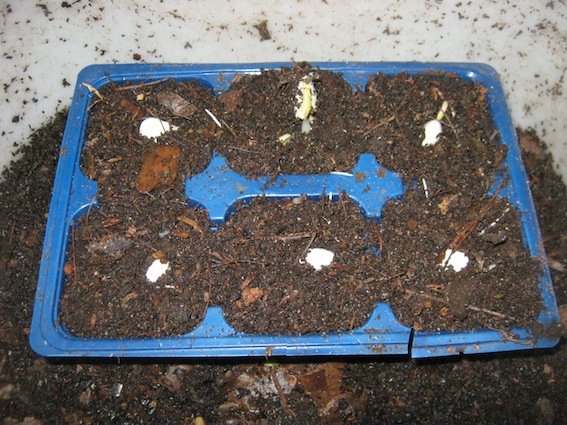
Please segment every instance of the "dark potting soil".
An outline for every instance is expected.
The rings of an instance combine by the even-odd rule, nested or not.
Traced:
[[[519,215],[512,205],[489,193],[505,155],[487,109],[486,89],[450,75],[374,75],[363,90],[353,90],[339,74],[310,68],[306,63],[288,69],[263,71],[260,75],[242,76],[218,100],[208,88],[189,82],[103,87],[91,108],[82,162],[86,175],[99,183],[98,200],[100,209],[92,209],[73,230],[66,268],[67,280],[61,307],[61,321],[73,335],[92,337],[135,337],[184,334],[198,326],[209,306],[222,306],[226,320],[237,330],[248,333],[305,334],[352,330],[366,323],[377,302],[389,303],[400,322],[419,330],[445,330],[491,328],[505,331],[515,327],[532,327],[543,306],[537,285],[541,270],[522,243]],[[184,205],[185,178],[203,171],[215,150],[226,156],[230,166],[246,176],[317,173],[350,170],[364,151],[374,154],[379,162],[401,175],[408,189],[401,199],[388,201],[379,224],[362,216],[358,207],[343,194],[336,202],[292,199],[269,202],[261,198],[237,207],[237,212],[215,232],[205,211]],[[298,88],[306,75],[313,92],[311,130],[306,133],[296,115]],[[137,133],[141,119],[150,115],[169,122],[177,128],[154,140]],[[444,102],[444,132],[435,146],[422,147],[423,124],[437,116]],[[318,271],[304,261],[311,248],[324,248],[336,254],[331,265]],[[470,263],[462,272],[441,265],[448,250],[466,252]],[[170,265],[165,275],[152,284],[145,276],[149,266],[155,261]],[[282,133],[290,138],[277,140]]]
[[[567,347],[563,341],[556,349],[414,362],[406,358],[338,359],[332,364],[320,359],[297,363],[239,364],[232,362],[150,362],[142,360],[100,361],[49,361],[34,354],[29,347],[28,338],[48,207],[66,116],[62,114],[38,131],[21,151],[21,158],[11,166],[0,183],[0,392],[0,414],[2,424],[153,423],[195,424],[199,423],[280,424],[337,423],[361,424],[374,423],[503,423],[567,424]],[[539,216],[555,289],[562,312],[566,312],[567,290],[565,263],[567,256],[567,189],[554,170],[551,156],[533,132],[520,131],[519,137],[534,199]]]
[[[362,145],[363,135],[362,129],[369,117],[364,107],[366,98],[363,92],[354,90],[339,74],[328,71],[314,69],[304,62],[292,67],[279,70],[265,70],[259,75],[244,75],[237,79],[228,90],[220,94],[220,102],[224,105],[223,118],[229,129],[219,148],[220,153],[227,158],[228,164],[238,173],[253,177],[268,175],[275,176],[282,174],[326,174],[332,171],[350,171],[356,163],[360,152],[364,150]],[[311,132],[302,132],[302,120],[296,117],[296,109],[300,106],[298,85],[304,80],[312,84],[316,94],[315,108],[311,112]],[[286,134],[288,139],[281,140]]]
[[[228,321],[238,330],[250,333],[291,334],[326,333],[332,330],[351,330],[365,323],[376,306],[382,260],[378,252],[380,241],[380,230],[377,223],[365,219],[360,213],[360,209],[343,194],[336,203],[329,200],[313,201],[300,199],[289,199],[283,202],[256,198],[251,204],[240,207],[230,220],[221,227],[219,234],[221,245],[219,266],[214,268],[213,280],[219,294],[213,297],[222,307]],[[312,249],[325,249],[334,253],[333,263],[317,271],[305,258]]]

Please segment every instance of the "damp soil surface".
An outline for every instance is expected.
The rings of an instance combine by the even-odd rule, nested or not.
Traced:
[[[205,361],[99,360],[66,360],[50,361],[39,357],[30,350],[28,339],[46,219],[58,155],[66,117],[63,113],[36,133],[21,152],[21,156],[4,175],[0,187],[0,348],[0,416],[2,424],[174,423],[178,424],[217,423],[249,424],[350,423],[498,423],[567,424],[567,347],[563,341],[554,349],[414,362],[404,357],[384,358],[322,358],[291,362],[282,359],[278,362]],[[567,193],[564,185],[554,171],[552,159],[534,133],[520,131],[520,141],[549,260],[556,293],[563,314],[567,300],[567,282],[565,272],[567,253]],[[191,224],[174,231],[191,233],[197,226],[187,219]],[[200,218],[196,213],[184,211],[184,215],[198,223]],[[130,295],[129,303],[138,300]]]
[[[515,207],[499,196],[496,175],[507,173],[503,163],[506,154],[487,108],[486,88],[448,74],[372,76],[364,88],[354,88],[338,73],[312,68],[303,62],[292,67],[239,76],[217,98],[211,89],[191,81],[125,85],[108,84],[93,96],[81,162],[83,173],[98,184],[97,199],[72,229],[65,268],[66,280],[59,319],[73,335],[88,337],[140,337],[184,334],[198,327],[209,307],[220,306],[230,326],[244,333],[292,335],[319,334],[356,329],[365,324],[379,301],[390,305],[400,322],[417,330],[455,330],[532,328],[542,307],[538,284],[542,272],[538,260],[531,257],[522,240],[520,216]],[[373,154],[381,165],[399,174],[406,188],[403,197],[387,201],[379,221],[365,216],[345,192],[330,198],[323,192],[318,199],[286,198],[271,201],[258,197],[248,204],[233,205],[224,223],[210,223],[206,211],[185,203],[185,180],[202,172],[216,152],[226,158],[229,167],[247,178],[350,172],[363,154]],[[423,146],[425,123],[436,118],[444,125],[437,144]],[[312,251],[321,249],[332,251],[334,259],[319,270],[305,260]],[[146,117],[160,118],[163,135],[141,136],[139,128]],[[151,265],[168,269],[154,283],[146,275]],[[464,253],[468,262],[461,271],[449,261]],[[358,172],[355,180],[364,185],[365,172]]]

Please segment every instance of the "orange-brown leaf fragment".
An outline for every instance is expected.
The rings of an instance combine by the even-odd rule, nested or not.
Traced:
[[[202,236],[204,236],[204,232],[203,231],[197,222],[197,221],[190,218],[186,216],[180,216],[179,218],[178,216],[178,220],[190,226],[195,230]]]
[[[125,99],[123,99],[120,103],[121,108],[128,114],[130,114],[133,118],[138,119],[139,119],[143,118],[144,114],[140,107]]]
[[[322,364],[322,365],[298,377],[306,393],[308,393],[320,409],[325,407],[333,400],[343,397],[341,389],[345,363],[332,362]]]
[[[165,252],[161,250],[158,250],[153,253],[152,252],[152,257],[157,260],[166,260],[167,256]],[[162,261],[165,262],[167,261]]]
[[[137,185],[137,190],[141,193],[148,193],[160,186],[168,186],[172,184],[177,176],[177,172],[180,155],[180,148],[171,146],[157,146],[145,152],[141,171],[138,178]]]
[[[112,217],[108,219],[102,221],[102,224],[104,228],[108,228],[116,225],[121,223],[122,221],[123,220],[117,217]]]
[[[122,298],[121,303],[122,307],[125,307],[128,303],[130,301],[136,298],[138,298],[139,294],[135,291],[133,291]]]
[[[253,287],[246,287],[242,292],[242,299],[243,301],[245,306],[247,306],[255,302],[260,298],[262,297],[264,292],[261,288]]]
[[[64,274],[67,276],[69,276],[73,274],[75,270],[73,264],[69,263],[65,263],[64,268]]]

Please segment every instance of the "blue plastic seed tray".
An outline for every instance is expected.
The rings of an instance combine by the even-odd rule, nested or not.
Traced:
[[[512,329],[507,335],[491,330],[445,332],[419,332],[399,323],[387,304],[379,303],[367,323],[357,330],[323,335],[292,336],[270,335],[249,335],[236,332],[224,319],[221,308],[210,306],[200,326],[185,335],[142,339],[109,339],[79,338],[69,333],[59,321],[59,304],[64,286],[64,267],[68,241],[73,221],[88,210],[97,194],[97,183],[86,178],[80,170],[80,159],[88,117],[88,109],[94,97],[87,85],[99,89],[111,80],[118,83],[138,83],[170,78],[178,80],[196,79],[214,88],[216,92],[223,92],[236,74],[258,73],[262,69],[293,66],[287,62],[240,65],[96,65],[85,68],[79,75],[62,145],[47,225],[30,335],[31,346],[40,355],[54,357],[213,357],[367,355],[407,355],[415,358],[553,347],[560,338],[535,337],[526,329]],[[249,180],[231,171],[222,157],[215,155],[204,172],[186,180],[187,204],[199,204],[208,210],[211,220],[220,223],[237,200],[262,195],[275,197],[330,194],[345,190],[361,207],[367,216],[379,217],[382,207],[387,200],[403,193],[404,188],[398,175],[387,170],[377,173],[380,166],[372,155],[363,154],[352,173],[335,173],[317,176],[282,176],[273,182],[266,179]],[[445,71],[485,86],[490,109],[502,142],[508,146],[509,185],[502,193],[521,211],[524,239],[532,255],[545,260],[540,233],[515,133],[498,75],[492,67],[481,64],[439,63],[312,63],[322,69],[343,73],[344,78],[353,85],[363,86],[371,75],[378,72],[389,74]],[[539,287],[543,300],[543,309],[537,318],[545,330],[558,321],[558,312],[549,271],[546,265]],[[357,182],[354,176],[357,171],[365,172],[364,182]]]

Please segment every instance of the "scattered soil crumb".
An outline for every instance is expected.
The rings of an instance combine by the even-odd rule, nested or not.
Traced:
[[[260,41],[264,41],[269,40],[272,38],[271,34],[268,28],[268,22],[267,20],[263,20],[257,24],[253,26],[258,30],[260,37]]]

